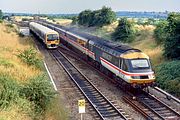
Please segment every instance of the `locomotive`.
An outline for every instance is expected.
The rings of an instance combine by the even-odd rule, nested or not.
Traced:
[[[150,86],[154,84],[155,78],[154,72],[151,65],[150,60],[148,56],[138,49],[135,49],[130,47],[126,45],[115,43],[95,36],[69,29],[66,28],[58,25],[43,22],[39,22],[39,23],[52,29],[58,32],[60,37],[63,41],[66,44],[70,45],[81,53],[85,56],[86,56],[88,60],[93,62],[100,70],[106,73],[119,81],[119,83],[127,83],[134,87],[145,87]]]
[[[30,31],[37,35],[43,42],[46,46],[48,49],[57,48],[59,44],[59,36],[58,32],[55,31],[49,28],[35,22],[30,22],[29,25]]]

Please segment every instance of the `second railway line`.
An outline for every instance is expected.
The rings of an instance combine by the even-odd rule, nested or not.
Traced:
[[[137,102],[138,100],[140,104],[141,103],[144,106],[151,111],[151,113],[157,114],[155,116],[153,115],[150,116],[149,114],[149,117],[151,119],[171,119],[178,120],[180,118],[180,114],[176,111],[175,111],[171,108],[169,107],[165,104],[159,100],[157,99],[153,96],[144,94],[144,93],[139,94],[141,95],[136,95]],[[61,62],[61,66],[62,65],[68,74],[70,73],[68,71],[71,71],[72,72],[69,68],[69,70],[64,66],[63,65],[66,63],[62,64]],[[53,55],[54,57],[57,56],[53,53],[50,53],[55,55]],[[87,95],[84,95],[86,96],[86,100],[87,98],[88,100]],[[56,59],[58,60],[57,57]],[[70,76],[72,77],[71,74]],[[75,73],[71,73],[73,74]],[[106,111],[105,113],[107,113]]]

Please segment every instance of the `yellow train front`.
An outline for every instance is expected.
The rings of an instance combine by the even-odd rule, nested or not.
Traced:
[[[59,41],[59,36],[58,32],[55,31],[47,27],[42,25],[35,22],[30,22],[29,27],[31,32],[33,33],[41,39],[48,49],[50,49],[57,48],[59,44],[60,40]]]
[[[128,51],[120,55],[120,58],[124,60],[123,61],[120,72],[119,76],[123,77],[122,78],[133,86],[140,87],[138,86],[144,87],[154,85],[155,79],[154,70],[153,72],[152,67],[148,56],[140,51]]]

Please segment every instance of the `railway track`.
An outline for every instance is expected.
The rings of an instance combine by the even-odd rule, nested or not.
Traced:
[[[136,100],[132,100],[133,96],[131,96],[134,94],[130,94],[128,95],[132,97],[125,97],[125,96],[122,98],[134,108],[138,111],[146,118],[149,120],[160,120],[158,119],[167,120],[165,119],[179,120],[180,118],[180,117],[179,113],[174,110],[164,103],[155,97],[148,93],[144,91],[141,91],[141,93],[137,95],[135,95],[134,96],[136,96]],[[61,51],[63,48],[65,53],[66,50],[66,54],[67,54],[76,59],[77,59],[77,57],[73,55],[68,52],[67,53],[68,49],[61,47]]]
[[[168,119],[175,120],[179,120],[180,118],[180,114],[176,111],[171,108],[161,101],[155,97],[143,91],[142,90],[141,94],[135,95],[138,103],[145,107],[145,109],[143,109],[139,107],[139,111],[143,111],[141,113],[148,119],[161,119],[165,120]],[[88,90],[85,92],[90,91],[92,92],[87,93],[87,94],[83,92],[82,92],[87,99],[87,100],[91,100],[91,97],[88,97],[89,95],[94,97],[95,96],[89,93],[94,93],[91,90],[91,87],[90,90]],[[104,119],[102,115],[104,114],[100,114],[101,109],[98,111],[97,109],[99,106],[97,106],[98,104],[97,105],[92,103],[92,105],[99,115],[100,117],[101,115],[103,120]],[[65,67],[62,65],[66,71],[73,79],[74,74],[71,69],[71,72],[67,72],[70,69],[67,66]],[[137,107],[138,105],[135,106],[135,104],[136,103],[130,102],[129,103],[129,104],[134,105],[134,107]],[[86,88],[88,88],[85,86],[81,86]],[[87,83],[85,82],[83,85],[84,85]],[[97,100],[97,98],[95,102],[96,104]],[[65,64],[63,63],[59,62],[62,64]],[[72,71],[72,75],[70,74]],[[75,82],[76,84],[79,82]],[[82,85],[80,84],[81,85],[76,85],[78,86]],[[100,108],[103,107],[101,106],[100,106]],[[80,88],[79,88],[80,90],[82,89]],[[126,101],[128,101],[127,98]],[[131,101],[130,98],[129,101]],[[107,103],[106,101],[105,103]],[[101,105],[103,104],[99,104]],[[117,119],[119,119],[118,117]],[[55,58],[55,55],[54,56]]]
[[[160,118],[157,118],[153,116],[150,116],[154,119],[160,119],[165,120],[169,119],[178,120],[180,119],[180,114],[176,111],[171,108],[167,105],[152,95],[147,93],[143,91],[141,93],[136,96],[138,102],[142,103],[142,104],[150,110],[157,116]]]
[[[106,120],[127,120],[132,119],[127,117],[126,116],[125,112],[120,109],[120,110],[113,105],[96,87],[88,80],[88,78],[81,73],[66,57],[63,53],[57,50],[51,50],[50,52],[58,62],[62,66],[73,81],[86,98],[88,101],[92,106],[95,110],[101,119]]]

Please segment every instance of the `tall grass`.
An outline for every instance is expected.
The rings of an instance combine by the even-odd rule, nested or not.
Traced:
[[[32,48],[34,44],[32,38],[28,37],[20,37],[16,32],[16,26],[10,27],[3,22],[0,26],[0,120],[30,120],[35,119],[40,120],[44,119],[44,113],[51,115],[53,119],[59,115],[53,115],[59,113],[55,112],[51,112],[47,111],[47,106],[50,107],[51,99],[54,95],[54,91],[47,77],[43,75],[44,71],[41,65],[42,61],[42,57],[39,52]],[[58,102],[53,106],[57,107]],[[47,116],[47,120],[49,120],[49,116]]]

